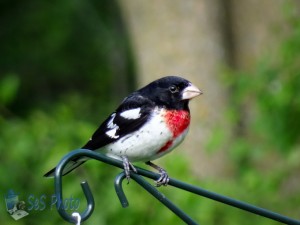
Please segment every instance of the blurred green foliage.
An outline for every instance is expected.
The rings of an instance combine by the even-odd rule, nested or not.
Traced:
[[[300,158],[300,103],[299,99],[300,91],[300,25],[299,16],[291,5],[285,5],[286,23],[284,29],[287,33],[281,44],[260,58],[251,71],[236,71],[228,70],[223,77],[231,93],[231,106],[228,112],[228,117],[231,124],[236,124],[236,128],[231,141],[220,140],[217,144],[226,146],[235,172],[235,182],[251,197],[250,199],[259,205],[281,212],[299,219],[300,206],[299,173],[300,166],[299,162]],[[214,139],[211,144],[216,145]]]
[[[300,94],[300,42],[300,24],[299,19],[289,11],[287,17],[289,34],[278,48],[273,50],[270,55],[264,56],[253,70],[248,72],[231,72],[225,77],[229,87],[233,89],[232,99],[233,106],[230,112],[231,122],[237,124],[242,122],[242,126],[236,130],[243,133],[241,135],[236,132],[234,143],[233,151],[231,151],[232,157],[239,162],[243,162],[244,166],[250,165],[252,167],[254,162],[265,157],[278,157],[281,162],[288,160],[289,157],[299,151],[300,143],[300,122],[299,118],[300,112],[300,101],[298,97]]]
[[[53,180],[43,178],[43,174],[55,165],[63,155],[72,149],[82,146],[96,128],[99,122],[106,117],[128,91],[134,88],[134,65],[130,50],[130,46],[116,2],[107,1],[52,1],[50,5],[45,1],[28,1],[24,2],[2,1],[0,9],[0,18],[1,32],[0,39],[2,56],[0,62],[0,150],[1,154],[0,175],[0,191],[3,197],[10,188],[20,194],[20,199],[26,201],[28,208],[34,206],[29,216],[15,222],[6,212],[4,201],[0,205],[0,221],[1,225],[12,224],[66,224],[60,217],[51,203],[53,192]],[[300,108],[299,92],[300,82],[300,21],[291,13],[287,13],[290,34],[272,54],[277,57],[264,56],[252,72],[227,71],[224,76],[224,82],[232,91],[232,107],[228,111],[228,118],[232,124],[242,124],[230,141],[222,139],[222,129],[208,144],[209,149],[218,149],[220,145],[227,145],[229,157],[235,172],[232,177],[218,180],[198,180],[192,176],[192,172],[187,159],[183,157],[179,150],[172,153],[172,157],[166,157],[163,161],[171,176],[207,189],[277,211],[292,217],[299,218],[300,207],[299,173],[300,150],[299,145],[300,121],[298,117]],[[113,179],[121,170],[91,161],[64,178],[64,198],[80,198],[80,211],[86,207],[79,183],[83,180],[87,179],[95,196],[96,206],[94,213],[85,224],[181,224],[180,220],[133,182],[124,187],[130,203],[129,208],[122,209],[113,188]],[[278,224],[269,220],[169,187],[161,187],[161,191],[197,221],[203,224]],[[43,208],[40,196],[45,196]]]
[[[98,1],[53,1],[49,3],[45,1],[30,1],[22,2],[5,0],[1,1],[0,16],[1,31],[0,35],[1,51],[0,70],[1,76],[8,76],[11,80],[2,80],[2,82],[9,82],[12,86],[11,73],[18,79],[19,85],[18,94],[10,106],[14,113],[22,116],[27,114],[32,107],[42,107],[47,108],[51,107],[51,103],[57,102],[64,95],[79,94],[95,111],[103,108],[100,103],[116,100],[134,88],[134,65],[127,34],[117,3],[106,0]]]
[[[17,93],[17,91],[19,87],[19,82],[20,84],[18,77],[14,74],[8,74],[1,80],[0,87],[0,99],[1,105],[6,105],[12,102],[14,99]]]

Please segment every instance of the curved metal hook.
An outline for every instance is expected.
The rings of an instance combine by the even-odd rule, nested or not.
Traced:
[[[130,177],[149,193],[154,197],[157,199],[168,208],[175,214],[185,222],[188,224],[194,225],[198,225],[198,223],[194,221],[194,220],[175,205],[164,195],[160,192],[154,186],[147,182],[144,178],[139,175],[132,172],[131,171]],[[126,176],[124,172],[122,172],[116,177],[114,185],[115,187],[116,192],[123,207],[127,207],[129,205],[126,197],[122,187],[122,182]]]
[[[75,218],[68,214],[65,210],[63,206],[62,182],[62,174],[63,170],[68,163],[73,159],[81,156],[95,159],[123,169],[123,164],[121,161],[111,158],[99,153],[90,150],[84,149],[78,149],[72,151],[63,157],[56,167],[54,178],[55,192],[57,200],[56,205],[57,210],[63,219],[71,223],[76,223]],[[87,207],[84,212],[80,214],[81,218],[81,222],[87,220],[91,215],[94,209],[95,204],[94,203],[94,199],[91,191],[87,182],[85,181],[81,183],[82,189],[86,198],[87,203]]]
[[[125,194],[123,190],[122,184],[123,180],[127,177],[126,176],[124,172],[121,172],[115,179],[114,185],[116,193],[118,197],[123,208],[125,208],[129,206],[129,204]]]
[[[54,177],[55,188],[56,200],[57,198],[56,206],[57,210],[61,216],[63,218],[68,222],[76,224],[76,219],[65,211],[63,203],[62,184],[62,173],[64,168],[67,164],[70,161],[77,156],[76,152],[72,152],[70,153],[64,157],[62,159],[57,166],[56,169]],[[84,212],[81,214],[80,213],[81,221],[84,221],[88,219],[91,215],[94,209],[94,199],[91,191],[87,182],[85,181],[81,183],[81,185],[82,189],[86,198],[87,203],[87,207]]]

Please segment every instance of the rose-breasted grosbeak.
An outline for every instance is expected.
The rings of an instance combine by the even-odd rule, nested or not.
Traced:
[[[161,176],[156,182],[157,186],[166,185],[169,179],[166,171],[162,168],[150,162],[168,153],[183,141],[188,131],[190,122],[189,100],[203,93],[190,82],[180,77],[174,76],[167,76],[152,82],[146,86],[132,93],[124,99],[120,106],[104,121],[92,136],[90,140],[82,147],[83,149],[96,150],[123,161],[125,172],[128,180],[130,177],[129,168],[136,172],[136,170],[130,162],[142,161],[159,171]],[[64,175],[69,173],[87,160],[86,158],[79,158],[72,161],[66,167],[63,172]],[[45,177],[54,176],[55,168],[44,175]]]

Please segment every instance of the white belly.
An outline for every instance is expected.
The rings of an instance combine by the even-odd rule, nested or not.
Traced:
[[[120,156],[126,155],[131,162],[138,161],[148,161],[159,157],[155,157],[157,152],[169,141],[172,140],[173,136],[171,132],[165,123],[163,113],[161,113],[161,110],[154,110],[152,117],[149,120],[143,127],[136,131],[130,134],[123,137],[114,143],[110,144],[105,147],[104,152],[108,155],[112,157],[120,159]]]

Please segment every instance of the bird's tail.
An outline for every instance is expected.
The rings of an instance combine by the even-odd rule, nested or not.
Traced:
[[[70,161],[66,166],[63,171],[62,175],[65,175],[69,173],[76,168],[85,162],[87,161],[85,160],[81,160],[83,159],[75,161]],[[56,167],[52,169],[45,174],[44,173],[44,177],[54,177],[54,172],[55,174]]]

